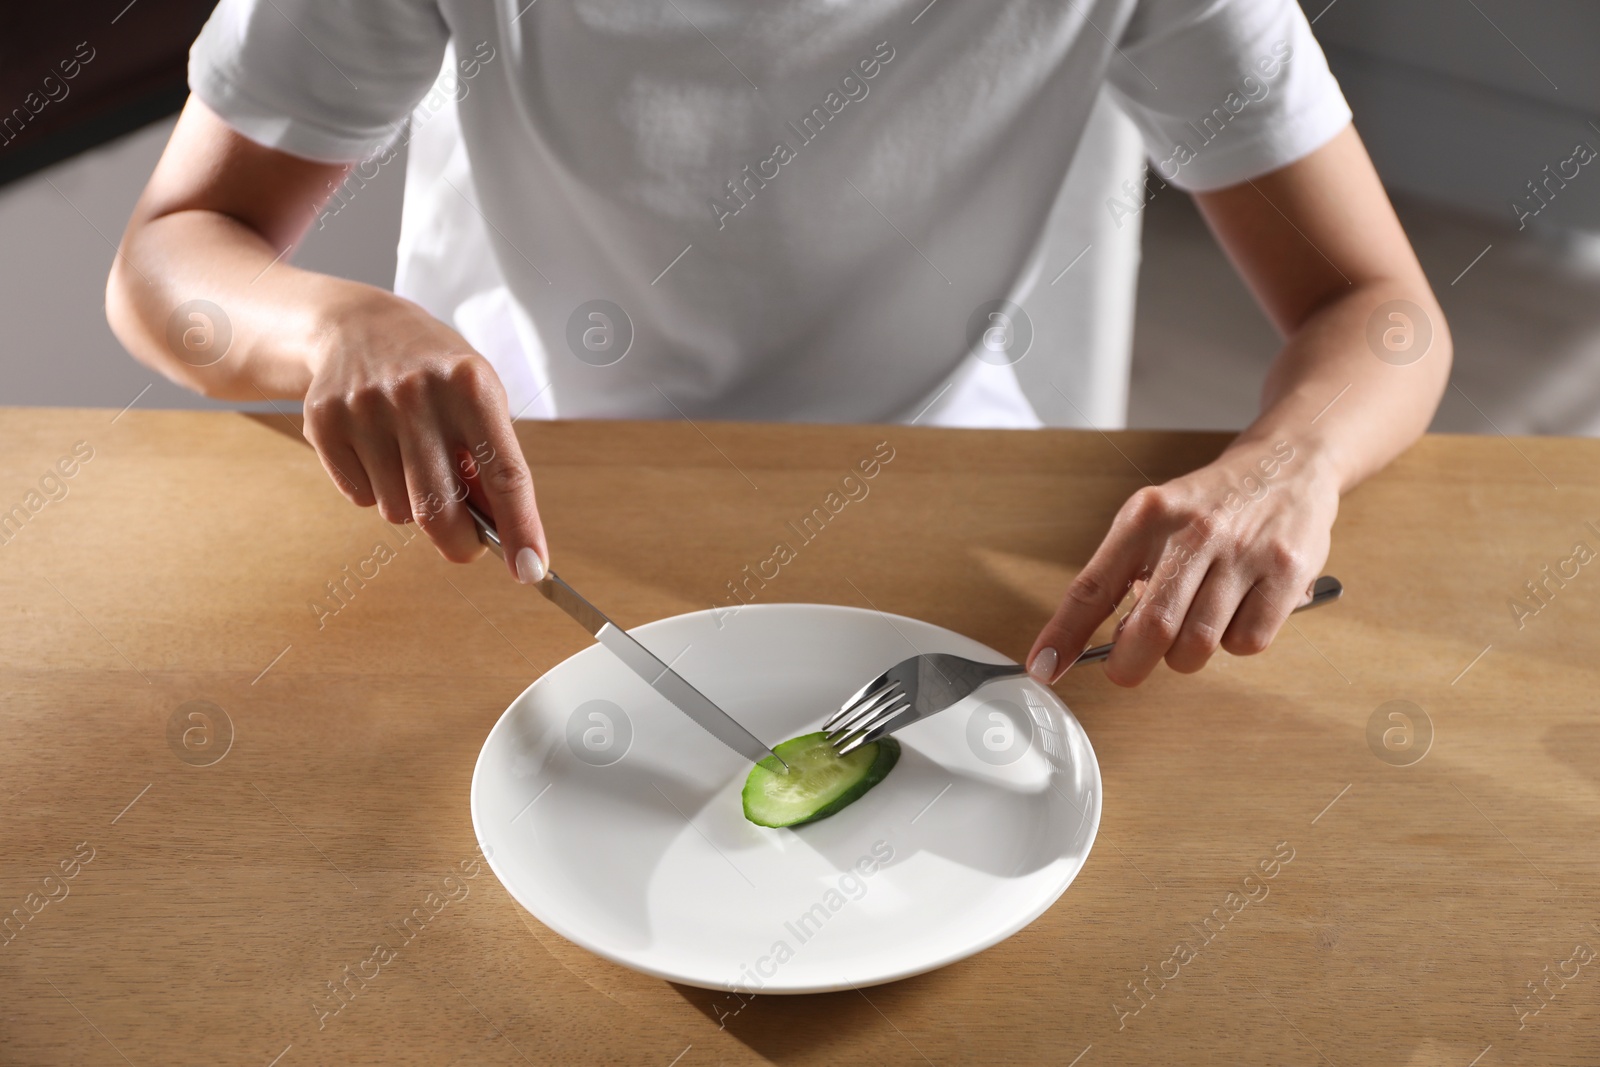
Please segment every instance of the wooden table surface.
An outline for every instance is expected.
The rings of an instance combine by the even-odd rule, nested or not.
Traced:
[[[1600,1064],[1600,867],[1594,852],[1600,805],[1600,565],[1600,441],[1432,437],[1344,501],[1327,570],[1347,583],[1343,602],[1296,619],[1267,653],[1119,690],[1095,668],[1072,672],[1056,687],[1089,732],[1104,775],[1104,818],[1088,865],[1054,908],[1008,942],[934,973],[862,992],[742,1001],[628,972],[562,940],[517,906],[477,856],[468,807],[469,778],[485,734],[520,689],[589,640],[558,612],[532,609],[495,559],[457,567],[340,498],[285,419],[131,411],[0,410],[0,509],[20,508],[1,529],[0,896],[0,1064],[522,1064],[1212,1063],[1457,1065]],[[863,605],[924,618],[1020,657],[1128,493],[1201,464],[1222,447],[1221,435],[593,422],[521,425],[559,570],[627,625],[710,606],[881,440],[895,458],[764,591],[761,599]],[[425,903],[433,917],[370,981],[348,980],[397,922]],[[378,571],[333,612],[311,608],[348,567]],[[329,982],[351,991],[335,1015]]]

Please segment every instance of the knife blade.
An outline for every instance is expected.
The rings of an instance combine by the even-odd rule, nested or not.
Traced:
[[[750,732],[588,601],[551,570],[534,587],[587,630],[631,670],[690,719],[720,741],[753,763],[772,757],[787,770],[787,764]],[[480,539],[496,554],[504,558],[504,551],[492,521],[469,500],[464,502],[478,530]]]

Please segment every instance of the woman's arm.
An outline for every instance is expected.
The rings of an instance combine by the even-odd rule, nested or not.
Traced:
[[[1251,182],[1196,195],[1203,216],[1286,340],[1264,383],[1261,413],[1212,464],[1167,483],[1138,490],[1119,512],[1106,539],[1069,587],[1061,606],[1037,639],[1028,661],[1037,678],[1057,679],[1136,582],[1143,583],[1136,605],[1123,620],[1105,674],[1118,685],[1138,685],[1163,657],[1175,671],[1199,670],[1219,646],[1241,656],[1265,649],[1325,563],[1340,494],[1387,464],[1425,431],[1443,393],[1451,361],[1450,337],[1442,314],[1353,126],[1310,156]]]
[[[503,387],[489,364],[454,331],[417,306],[383,289],[298,269],[285,260],[348,171],[348,166],[313,162],[255,144],[230,128],[196,98],[191,97],[127,227],[107,284],[107,314],[114,333],[135,357],[183,386],[224,399],[293,398],[305,401],[305,433],[340,491],[359,506],[376,506],[390,523],[416,521],[448,559],[468,561],[483,551],[461,501],[462,474],[477,481],[496,520],[513,573],[527,581],[542,577],[548,553],[527,465],[514,434]],[[184,308],[198,299],[220,310]],[[216,351],[225,332],[232,335],[225,351]]]

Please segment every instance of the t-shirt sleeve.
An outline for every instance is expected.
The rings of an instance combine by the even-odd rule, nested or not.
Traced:
[[[349,162],[365,158],[391,141],[401,123],[437,78],[450,32],[434,0],[221,0],[191,48],[188,71],[191,91],[239,133],[260,144],[321,162]]]
[[[1351,121],[1351,111],[1296,0],[1142,0],[1122,33],[1107,77],[1113,91],[1142,134],[1152,167],[1166,181],[1189,191],[1206,191],[1236,184],[1294,162],[1327,143]]]

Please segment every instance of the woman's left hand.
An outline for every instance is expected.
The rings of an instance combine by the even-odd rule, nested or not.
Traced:
[[[1339,504],[1339,481],[1327,464],[1281,440],[1273,444],[1238,441],[1210,465],[1161,485],[1140,489],[1121,507],[1104,541],[1067,590],[1063,602],[1035,642],[1028,659],[1031,675],[1048,683],[1057,679],[1086,647],[1094,632],[1131,590],[1137,601],[1121,622],[1104,673],[1115,685],[1134,686],[1145,680],[1163,657],[1175,671],[1198,672],[1219,647],[1239,656],[1265,651],[1293,608],[1305,603],[1330,549],[1330,532]]]

